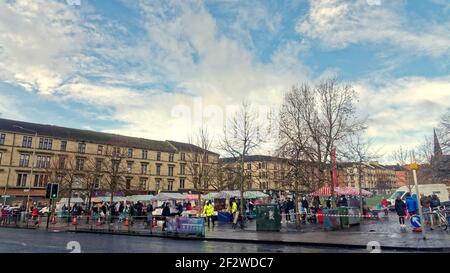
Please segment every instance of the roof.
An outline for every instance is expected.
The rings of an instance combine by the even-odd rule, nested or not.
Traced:
[[[115,145],[123,147],[128,147],[152,150],[156,151],[173,152],[178,151],[166,141],[160,141],[141,138],[131,137],[121,135],[85,130],[69,128],[51,125],[39,124],[13,120],[3,119],[0,118],[0,130],[5,131],[21,133],[34,134],[35,131],[41,136],[45,136],[77,141],[95,143],[108,145]],[[25,128],[26,130],[16,127],[18,126]]]
[[[434,175],[436,179],[440,180],[444,180],[450,181],[450,155],[440,155],[438,161],[435,162],[435,168],[434,166],[435,173]]]
[[[167,140],[168,144],[169,143],[177,149],[177,150],[191,152],[196,152],[201,153],[205,150],[204,149],[198,146],[188,143],[179,142],[170,140]],[[210,154],[213,154],[219,156],[219,154],[208,150],[207,152]]]

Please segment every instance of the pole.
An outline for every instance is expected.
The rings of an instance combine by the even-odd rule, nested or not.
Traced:
[[[422,207],[420,202],[419,193],[419,189],[417,180],[416,169],[413,169],[413,176],[415,185],[416,193],[416,197],[418,205],[420,218],[421,218],[422,228],[422,235],[424,240],[426,240],[425,225],[424,217],[423,216]]]
[[[35,134],[35,138],[33,148],[33,157],[31,165],[30,180],[28,191],[27,199],[26,212],[28,212],[29,208],[29,204],[31,189],[31,184],[33,179],[33,175],[35,159],[36,148],[37,138],[38,135],[36,131]]]
[[[54,199],[50,198],[49,205],[49,213],[47,217],[46,229],[48,229],[49,225],[49,221],[50,217],[53,213],[52,204],[52,200]]]

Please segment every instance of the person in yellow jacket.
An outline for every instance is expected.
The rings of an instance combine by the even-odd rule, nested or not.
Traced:
[[[232,227],[234,228],[236,224],[235,222],[235,218],[238,211],[238,209],[237,204],[235,199],[233,199],[231,209],[231,214],[232,218],[231,219],[232,223]]]
[[[210,223],[212,219],[213,228],[215,226],[214,217],[213,219],[214,213],[214,208],[210,201],[208,200],[205,205],[203,210],[203,214],[205,214],[207,218],[208,224],[208,228],[210,227]]]

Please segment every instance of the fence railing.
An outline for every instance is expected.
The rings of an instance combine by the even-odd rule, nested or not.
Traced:
[[[148,217],[144,215],[140,216],[112,216],[107,215],[103,217],[96,215],[57,216],[55,215],[46,216],[46,215],[33,216],[29,214],[22,213],[21,215],[9,215],[3,218],[0,217],[0,227],[10,227],[25,228],[44,229],[66,231],[89,231],[113,233],[127,233],[169,236],[187,236],[191,235],[204,237],[205,233],[205,226],[203,218],[184,217],[172,216],[168,217],[158,216],[154,216]]]

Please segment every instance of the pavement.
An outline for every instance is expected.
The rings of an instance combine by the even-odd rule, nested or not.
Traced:
[[[206,228],[205,237],[181,237],[185,239],[210,242],[219,242],[282,245],[286,246],[358,249],[367,249],[369,243],[379,245],[382,250],[401,251],[417,251],[450,252],[450,232],[438,230],[428,231],[424,240],[422,234],[413,232],[411,228],[402,231],[399,227],[396,214],[390,213],[389,217],[382,217],[378,220],[372,219],[364,219],[361,224],[340,230],[332,231],[324,231],[321,224],[303,224],[300,229],[296,229],[293,223],[283,222],[281,232],[268,232],[256,231],[255,221],[250,221],[245,229],[232,229],[230,223],[217,222],[214,228]],[[134,235],[148,237],[170,237],[162,232],[160,227],[148,228],[142,221],[137,221],[132,225],[126,226],[122,223],[97,225],[93,220],[87,225],[85,220],[81,218],[76,226],[66,222],[50,225],[50,231],[68,231],[80,233],[104,233],[120,235]],[[40,224],[40,229],[45,229],[45,222]]]

